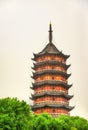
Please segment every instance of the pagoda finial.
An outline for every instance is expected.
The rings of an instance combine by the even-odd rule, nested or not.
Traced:
[[[52,43],[52,34],[53,30],[52,32],[52,26],[50,21],[49,28],[49,43]]]

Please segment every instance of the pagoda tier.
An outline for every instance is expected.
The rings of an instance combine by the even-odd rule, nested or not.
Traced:
[[[67,79],[71,74],[68,74],[64,72],[57,70],[50,69],[46,69],[46,70],[34,72],[32,78],[36,79],[36,77],[42,76],[43,74],[43,76],[47,74],[52,74],[52,76],[55,75],[59,75],[63,76]]]
[[[55,108],[63,108],[67,110],[68,111],[72,110],[74,107],[69,106],[63,103],[64,104],[60,103],[62,104],[44,104],[40,103],[42,104],[33,105],[32,108],[33,110],[46,107]]]
[[[33,70],[37,70],[38,68],[43,67],[48,65],[49,66],[59,66],[65,68],[66,71],[70,66],[71,65],[67,65],[61,62],[54,60],[47,61],[49,60],[41,62],[35,63],[34,62],[34,67],[32,67]]]
[[[43,96],[45,97],[46,96],[52,96],[63,97],[67,99],[68,100],[72,98],[73,96],[74,95],[69,95],[63,92],[56,92],[52,91],[54,92],[44,92],[36,94],[32,94],[31,97],[32,100],[36,99]]]
[[[46,47],[39,53],[37,54],[33,54],[34,56],[35,57],[31,59],[35,61],[37,60],[37,58],[41,57],[41,59],[43,55],[44,57],[47,53],[48,57],[50,54],[50,57],[53,53],[55,56],[59,56],[65,59],[65,60],[70,57],[70,55],[66,55],[61,52],[63,51],[59,51],[52,42],[50,46],[50,43],[48,43]]]
[[[73,85],[70,85],[61,81],[55,80],[44,80],[46,81],[42,81],[33,83],[32,84],[33,87],[30,88],[34,88],[32,89],[39,87],[37,86],[41,87],[39,86],[50,85],[60,85],[67,88],[69,88]]]
[[[67,74],[67,69],[71,66],[66,64],[66,61],[70,55],[66,55],[61,52],[63,51],[59,51],[52,42],[52,28],[50,23],[49,38],[49,42],[43,50],[37,54],[33,54],[34,56],[35,57],[31,59],[34,60],[34,61],[32,69],[34,70],[32,78],[34,79],[34,83],[32,85],[31,89],[35,90],[34,91],[34,94],[31,95],[31,99],[33,100],[32,111],[33,109],[34,113],[39,114],[44,112],[48,112],[49,114],[53,116],[55,115],[57,116],[61,114],[65,114],[69,115],[69,111],[73,109],[73,107],[69,106],[69,100],[74,96],[68,94],[68,89],[73,85],[69,85],[68,82],[68,78],[69,78],[71,74]]]

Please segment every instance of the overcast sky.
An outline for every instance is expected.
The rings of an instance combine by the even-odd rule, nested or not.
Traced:
[[[70,105],[75,106],[75,109],[71,113],[71,115],[78,115],[88,119],[88,63],[88,0],[0,0],[0,98],[8,97],[18,97],[18,99],[27,101],[30,105],[31,101],[30,102],[29,98],[31,94],[30,86],[33,81],[30,76],[32,75],[32,71],[31,66],[33,66],[33,62],[32,62],[31,58],[33,58],[33,53],[37,53],[41,51],[45,47],[48,42],[48,27],[51,20],[53,31],[53,42],[59,50],[63,50],[63,53],[71,55],[66,64],[72,64],[67,73],[72,73],[71,77],[69,78],[68,83],[73,85],[68,94],[73,94],[74,98],[70,100]]]

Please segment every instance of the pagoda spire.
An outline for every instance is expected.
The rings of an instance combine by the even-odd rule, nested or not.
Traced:
[[[49,25],[49,43],[52,44],[52,39],[53,37],[52,36],[52,31],[53,33],[52,28],[51,22]]]

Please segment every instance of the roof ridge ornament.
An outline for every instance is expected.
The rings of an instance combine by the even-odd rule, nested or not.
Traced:
[[[52,39],[53,37],[52,36],[52,31],[53,33],[52,28],[51,22],[49,25],[49,43],[52,44]]]

